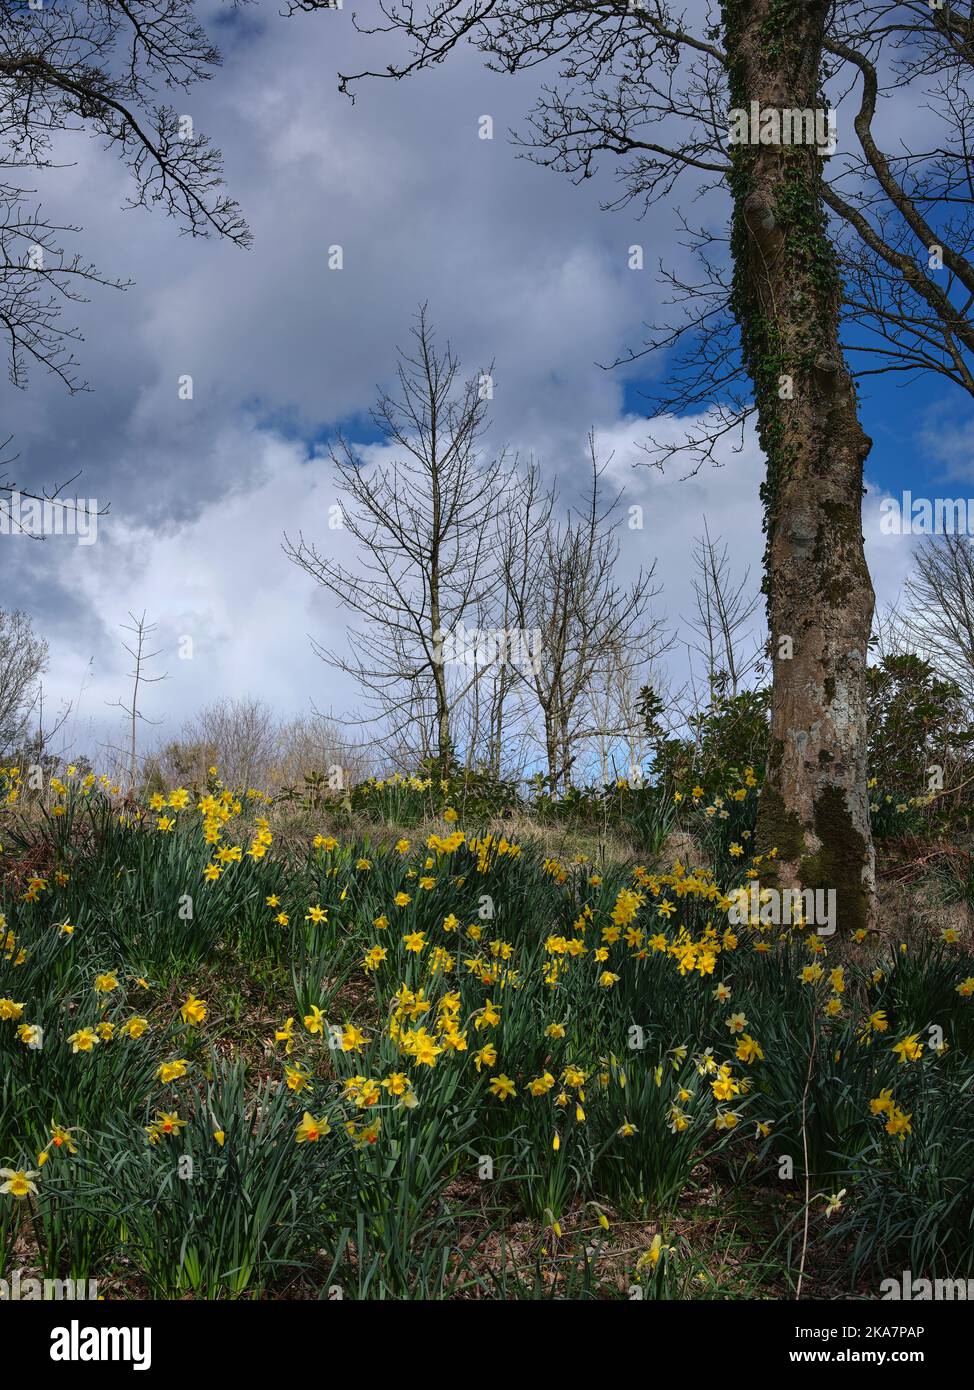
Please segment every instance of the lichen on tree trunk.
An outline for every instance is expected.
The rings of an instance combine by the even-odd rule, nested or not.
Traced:
[[[766,511],[766,589],[773,664],[771,752],[758,815],[758,852],[776,851],[774,874],[779,886],[834,889],[839,930],[868,925],[873,916],[875,879],[867,790],[865,670],[874,596],[865,560],[861,523],[863,466],[871,444],[859,421],[855,388],[839,347],[841,284],[821,198],[822,155],[814,144],[740,144],[732,147],[734,301],[746,364],[754,385],[760,440],[768,461],[762,493]],[[823,109],[820,76],[823,37],[830,6],[827,0],[724,0],[723,13],[732,108]]]

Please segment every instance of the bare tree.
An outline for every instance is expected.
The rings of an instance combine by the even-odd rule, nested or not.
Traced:
[[[641,782],[645,760],[649,749],[645,725],[640,708],[640,692],[652,669],[652,659],[638,670],[622,653],[620,659],[607,659],[593,675],[588,687],[587,702],[599,777],[603,784],[620,777],[637,785]]]
[[[496,545],[501,577],[495,591],[504,629],[518,633],[521,640],[520,660],[506,660],[499,666],[497,698],[491,712],[491,764],[499,774],[503,763],[521,773],[525,764],[524,752],[536,740],[535,713],[544,711],[538,692],[545,689],[540,665],[548,660],[549,634],[535,624],[539,611],[539,599],[545,585],[554,581],[547,564],[548,544],[556,498],[556,486],[545,483],[540,465],[532,458],[515,478],[502,524],[498,529]],[[547,727],[552,722],[549,715],[541,741],[544,749],[551,745]],[[516,743],[521,757],[514,752]]]
[[[514,671],[531,686],[541,714],[549,790],[553,795],[571,781],[572,768],[585,741],[627,731],[604,729],[587,704],[587,692],[598,675],[638,669],[659,652],[658,625],[644,620],[653,594],[652,572],[640,570],[630,585],[621,585],[615,573],[620,549],[616,531],[621,494],[606,500],[601,480],[612,458],[599,462],[594,435],[589,438],[591,477],[585,507],[561,523],[552,520],[552,496],[541,491],[535,477],[510,515],[512,535],[503,553],[506,586],[520,630],[540,634],[540,659]]]
[[[298,784],[302,778],[313,774],[323,778],[330,790],[336,790],[338,782],[343,790],[368,777],[376,768],[368,749],[359,742],[349,739],[335,720],[316,712],[309,716],[299,716],[278,726],[274,756],[265,781],[253,784],[269,789]]]
[[[696,540],[692,559],[697,572],[692,581],[696,612],[687,623],[701,638],[693,647],[704,660],[710,694],[736,695],[743,682],[757,669],[764,653],[764,643],[753,640],[752,620],[760,605],[760,594],[748,594],[750,570],[746,568],[740,582],[734,583],[727,546],[720,547],[720,538],[712,541],[705,517],[703,537]],[[750,634],[752,638],[747,651],[741,651],[741,644]]]
[[[334,766],[361,768],[363,759],[329,720],[319,715],[280,722],[269,705],[259,698],[246,697],[234,698],[222,697],[208,704],[183,724],[177,737],[159,745],[152,758],[161,780],[205,783],[213,766],[226,786],[239,789],[276,789],[285,783],[298,781],[304,773],[326,770]]]
[[[917,645],[910,631],[912,625],[910,619],[903,611],[900,599],[885,603],[883,609],[877,609],[874,618],[873,632],[870,643],[874,657],[880,661],[914,651]]]
[[[49,648],[46,641],[34,633],[30,618],[21,611],[8,612],[0,609],[0,756],[4,757],[20,748],[32,717],[41,699],[41,677],[47,668]]]
[[[109,703],[125,712],[129,727],[128,758],[129,795],[134,795],[138,780],[137,728],[140,722],[156,724],[162,721],[148,719],[139,708],[140,692],[143,685],[157,683],[167,679],[167,674],[149,675],[145,669],[148,663],[161,655],[161,649],[150,652],[146,650],[147,641],[156,630],[156,624],[146,624],[146,615],[144,611],[139,618],[130,612],[131,624],[121,624],[123,630],[133,634],[134,645],[123,642],[123,648],[133,660],[135,668],[127,674],[133,683],[130,699],[114,701]]]
[[[454,717],[457,746],[465,749],[465,768],[487,770],[495,777],[520,778],[529,759],[533,738],[530,692],[517,676],[517,667],[535,659],[530,642],[523,641],[515,626],[510,596],[501,583],[473,613],[474,627],[468,631],[460,655],[466,676],[466,697],[455,706]],[[512,532],[509,525],[497,524],[496,552],[499,556]]]
[[[425,306],[419,312],[412,352],[400,351],[397,395],[382,392],[371,417],[385,444],[396,453],[391,463],[365,461],[343,437],[332,454],[342,494],[342,528],[358,545],[358,570],[345,567],[301,534],[294,544],[285,535],[284,552],[368,627],[349,629],[350,656],[315,648],[328,662],[357,679],[371,707],[371,720],[382,720],[387,738],[413,742],[412,729],[418,725],[421,750],[431,748],[444,768],[454,755],[453,711],[481,672],[470,674],[462,661],[451,661],[453,644],[485,596],[496,561],[490,542],[510,471],[503,454],[485,460],[480,453],[491,383],[490,370],[464,383],[459,363],[449,346],[439,352]]]
[[[968,536],[948,533],[931,539],[916,549],[913,558],[913,568],[904,585],[905,609],[903,617],[905,630],[915,650],[922,654],[944,675],[957,683],[969,701],[974,702],[974,552]]]

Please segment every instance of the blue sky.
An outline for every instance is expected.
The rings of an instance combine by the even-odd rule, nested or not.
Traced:
[[[77,244],[109,272],[137,282],[125,295],[97,289],[75,316],[86,338],[78,353],[93,392],[75,398],[38,373],[25,394],[3,386],[5,429],[16,436],[18,482],[39,487],[84,469],[72,492],[112,504],[94,547],[15,540],[0,549],[5,607],[24,606],[51,644],[48,704],[73,703],[66,736],[76,752],[113,736],[112,701],[125,685],[119,626],[133,608],[157,622],[170,679],[152,691],[147,707],[169,735],[204,702],[223,694],[261,694],[285,714],[352,704],[355,694],[313,656],[309,639],[340,644],[344,623],[332,604],[282,555],[282,533],[320,528],[336,493],[321,449],[341,422],[353,441],[370,443],[367,415],[378,382],[387,383],[420,301],[472,374],[494,358],[497,383],[489,444],[535,455],[560,482],[567,503],[584,480],[586,435],[593,427],[619,484],[648,511],[645,532],[624,537],[623,569],[655,562],[663,590],[657,608],[675,629],[690,606],[688,551],[704,520],[730,543],[736,567],[759,583],[761,459],[755,443],[689,482],[634,466],[647,431],[637,369],[607,373],[595,365],[637,347],[666,292],[654,281],[655,260],[689,266],[669,210],[602,212],[599,203],[617,193],[610,168],[582,187],[516,158],[504,132],[523,123],[542,74],[508,78],[486,72],[474,52],[408,82],[364,85],[354,106],[337,92],[336,72],[379,63],[374,41],[354,34],[349,11],[281,19],[275,2],[229,12],[216,0],[206,2],[225,61],[212,81],[177,101],[224,151],[227,179],[255,233],[251,251],[180,237],[174,224],[148,212],[121,212],[126,175],[89,140],[74,137],[64,147],[73,164],[46,177],[43,196],[51,211],[83,226]],[[971,418],[956,387],[871,378],[865,387],[862,418],[874,442],[866,477],[881,493],[949,479],[956,494],[974,490],[962,424]],[[875,521],[876,492],[865,508],[867,544],[880,603],[895,598],[909,565],[910,537],[880,539]],[[176,382],[186,372],[194,378],[193,402],[179,401]],[[645,271],[628,269],[628,247],[645,245]],[[193,662],[175,657],[180,636],[194,635]],[[328,247],[343,246],[344,269],[328,270]],[[493,116],[496,139],[478,139],[479,118]],[[654,376],[665,364],[653,357],[642,368]]]

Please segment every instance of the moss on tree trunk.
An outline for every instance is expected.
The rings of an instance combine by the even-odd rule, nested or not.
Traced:
[[[860,425],[855,389],[839,346],[841,284],[821,200],[822,154],[815,145],[775,143],[732,146],[734,308],[740,325],[745,361],[754,385],[760,440],[768,461],[763,493],[767,542],[765,584],[773,655],[772,750],[758,817],[758,850],[777,849],[776,874],[779,885],[835,889],[838,927],[849,930],[871,921],[874,892],[874,860],[869,821],[866,760],[866,651],[875,600],[864,556],[861,517],[863,465],[871,443]],[[830,6],[825,0],[725,0],[723,14],[732,107],[825,110],[820,80],[823,35]]]

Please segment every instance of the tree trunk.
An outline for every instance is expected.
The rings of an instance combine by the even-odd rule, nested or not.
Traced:
[[[450,725],[450,714],[442,646],[443,640],[439,596],[439,582],[438,555],[434,551],[430,579],[430,608],[433,652],[432,671],[434,686],[437,757],[440,778],[448,776],[452,763],[453,749]]]
[[[556,716],[551,710],[544,709],[545,738],[548,769],[549,792],[552,797],[556,797],[558,792],[558,782],[559,742]]]
[[[566,792],[571,786],[571,769],[573,761],[571,754],[571,738],[568,724],[567,715],[563,714],[560,721],[559,732],[561,748],[561,764],[559,771],[563,787]]]
[[[853,930],[871,922],[874,902],[874,862],[867,793],[865,669],[874,595],[865,561],[861,522],[863,464],[871,444],[859,422],[855,389],[838,344],[841,284],[824,217],[821,193],[822,157],[814,143],[732,145],[734,304],[757,405],[759,437],[766,456],[766,589],[773,662],[771,749],[759,806],[757,844],[760,853],[776,848],[779,886],[834,890],[838,929]],[[732,108],[825,110],[818,79],[829,0],[726,0],[723,6]]]

